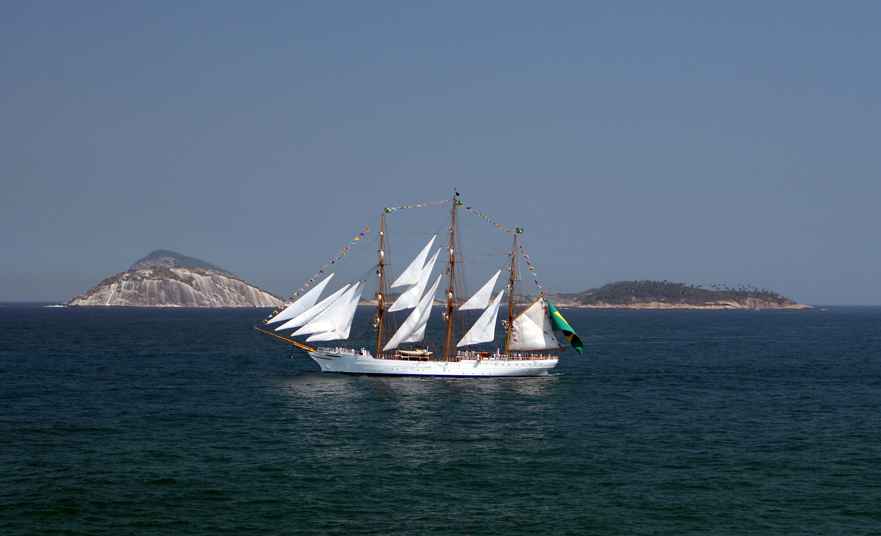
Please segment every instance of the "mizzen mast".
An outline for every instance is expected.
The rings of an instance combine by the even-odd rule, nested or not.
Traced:
[[[507,327],[504,344],[504,353],[508,354],[509,350],[514,317],[514,306],[515,298],[514,293],[517,274],[517,258],[518,236],[520,229],[515,230],[512,248],[511,257],[510,276],[508,286],[508,312]]]
[[[378,267],[377,271],[378,279],[378,284],[376,298],[377,299],[376,328],[376,351],[375,355],[378,359],[381,355],[384,326],[384,314],[385,310],[384,303],[384,290],[386,286],[385,277],[385,223],[386,211],[383,211],[380,220],[379,236],[378,255]]]
[[[455,307],[455,297],[454,280],[456,260],[455,253],[455,241],[456,217],[458,205],[460,204],[459,193],[454,191],[454,196],[452,201],[451,216],[451,222],[449,230],[448,284],[447,295],[446,320],[446,331],[444,341],[443,354],[444,360],[449,361],[456,350],[453,338],[453,318]]]

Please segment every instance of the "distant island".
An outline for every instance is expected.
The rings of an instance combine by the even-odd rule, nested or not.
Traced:
[[[563,293],[555,295],[556,303],[563,307],[609,309],[807,309],[811,306],[798,303],[773,291],[749,287],[733,288],[715,286],[711,288],[675,282],[650,280],[616,282],[578,293]]]
[[[276,307],[282,305],[282,300],[270,293],[250,284],[226,270],[205,261],[168,250],[156,250],[137,261],[126,271],[107,277],[85,293],[70,300],[68,306],[187,307],[210,308],[235,307]],[[601,287],[574,293],[561,293],[548,296],[557,306],[572,308],[623,309],[805,309],[811,308],[770,290],[747,287],[735,288],[715,286],[711,288],[668,281],[641,280],[612,282]],[[364,297],[361,305],[375,305],[375,299]]]
[[[809,305],[801,304],[791,299],[769,290],[748,287],[732,288],[717,286],[710,288],[682,283],[654,280],[612,282],[601,287],[574,293],[560,293],[547,295],[556,306],[567,308],[618,309],[699,309],[716,310],[811,309]],[[516,299],[518,304],[527,305],[532,298],[518,295]],[[375,306],[377,301],[373,298],[363,298],[360,304]],[[388,299],[392,301],[398,296],[391,294]]]
[[[156,250],[136,262],[126,271],[107,277],[90,290],[68,302],[69,306],[184,307],[276,307],[282,303],[279,298],[246,282],[237,276],[208,262],[167,250]]]

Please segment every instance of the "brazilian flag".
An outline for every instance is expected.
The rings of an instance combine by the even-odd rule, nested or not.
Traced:
[[[583,343],[567,320],[563,316],[561,313],[551,302],[547,301],[548,313],[551,320],[551,324],[554,331],[559,331],[563,333],[564,337],[580,355],[583,351]]]

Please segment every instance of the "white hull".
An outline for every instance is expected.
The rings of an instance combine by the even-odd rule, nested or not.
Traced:
[[[558,364],[558,357],[554,356],[527,359],[503,356],[493,356],[480,358],[472,357],[461,357],[456,361],[413,360],[388,358],[377,359],[365,350],[358,351],[342,348],[320,348],[308,354],[320,367],[323,372],[384,375],[413,376],[487,377],[537,376],[546,374]]]

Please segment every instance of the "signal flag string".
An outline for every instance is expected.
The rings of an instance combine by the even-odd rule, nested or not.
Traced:
[[[370,231],[369,225],[365,225],[336,255],[332,257],[311,277],[298,289],[292,293],[287,303],[289,303],[295,300],[304,292],[313,286],[315,282],[328,272],[330,267],[338,262],[348,255],[354,245],[366,239]],[[267,319],[271,318],[280,312],[281,306],[272,312]]]

